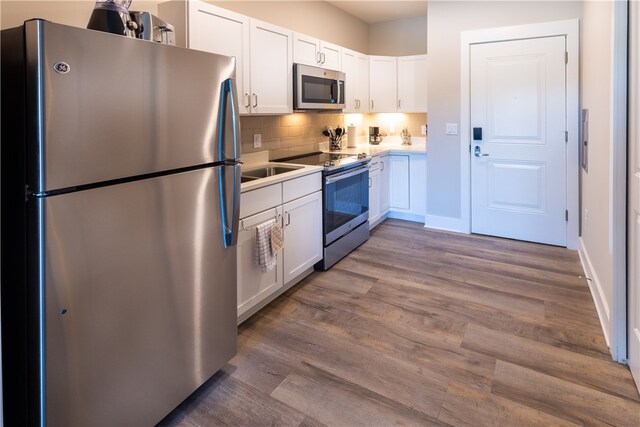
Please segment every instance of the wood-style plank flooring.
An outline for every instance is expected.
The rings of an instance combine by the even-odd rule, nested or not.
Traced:
[[[238,355],[163,421],[163,426],[265,426],[446,425],[463,426],[640,425],[640,397],[627,368],[612,361],[605,343],[591,296],[576,252],[560,248],[482,236],[470,236],[427,230],[415,223],[387,220],[372,232],[371,239],[327,272],[316,272],[239,327]]]

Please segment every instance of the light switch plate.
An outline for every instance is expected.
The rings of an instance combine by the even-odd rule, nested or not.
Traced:
[[[253,148],[261,148],[261,134],[254,134]]]
[[[449,135],[457,135],[458,131],[458,127],[457,123],[446,123],[446,134]]]

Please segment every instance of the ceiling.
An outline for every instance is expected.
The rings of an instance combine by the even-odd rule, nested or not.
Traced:
[[[349,1],[339,0],[325,0],[329,3],[369,24],[391,21],[407,18],[427,15],[427,0],[389,1],[380,0],[376,1],[360,0],[353,0]]]

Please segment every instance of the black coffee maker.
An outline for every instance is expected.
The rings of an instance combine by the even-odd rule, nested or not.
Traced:
[[[97,30],[130,37],[137,37],[138,24],[132,19],[128,9],[132,0],[97,0],[95,5],[87,27],[89,29]]]

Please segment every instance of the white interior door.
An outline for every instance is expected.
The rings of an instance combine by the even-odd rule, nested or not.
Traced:
[[[637,2],[629,2],[629,112],[628,142],[629,146],[628,158],[629,163],[628,172],[629,176],[628,189],[628,226],[627,230],[628,254],[627,270],[628,284],[628,363],[639,390],[640,390],[640,253],[640,107],[640,57],[638,53],[640,48],[640,8]]]
[[[566,246],[566,157],[565,36],[480,44],[471,46],[471,182],[472,232],[477,233],[557,245]],[[476,135],[475,128],[481,129],[482,136]]]

